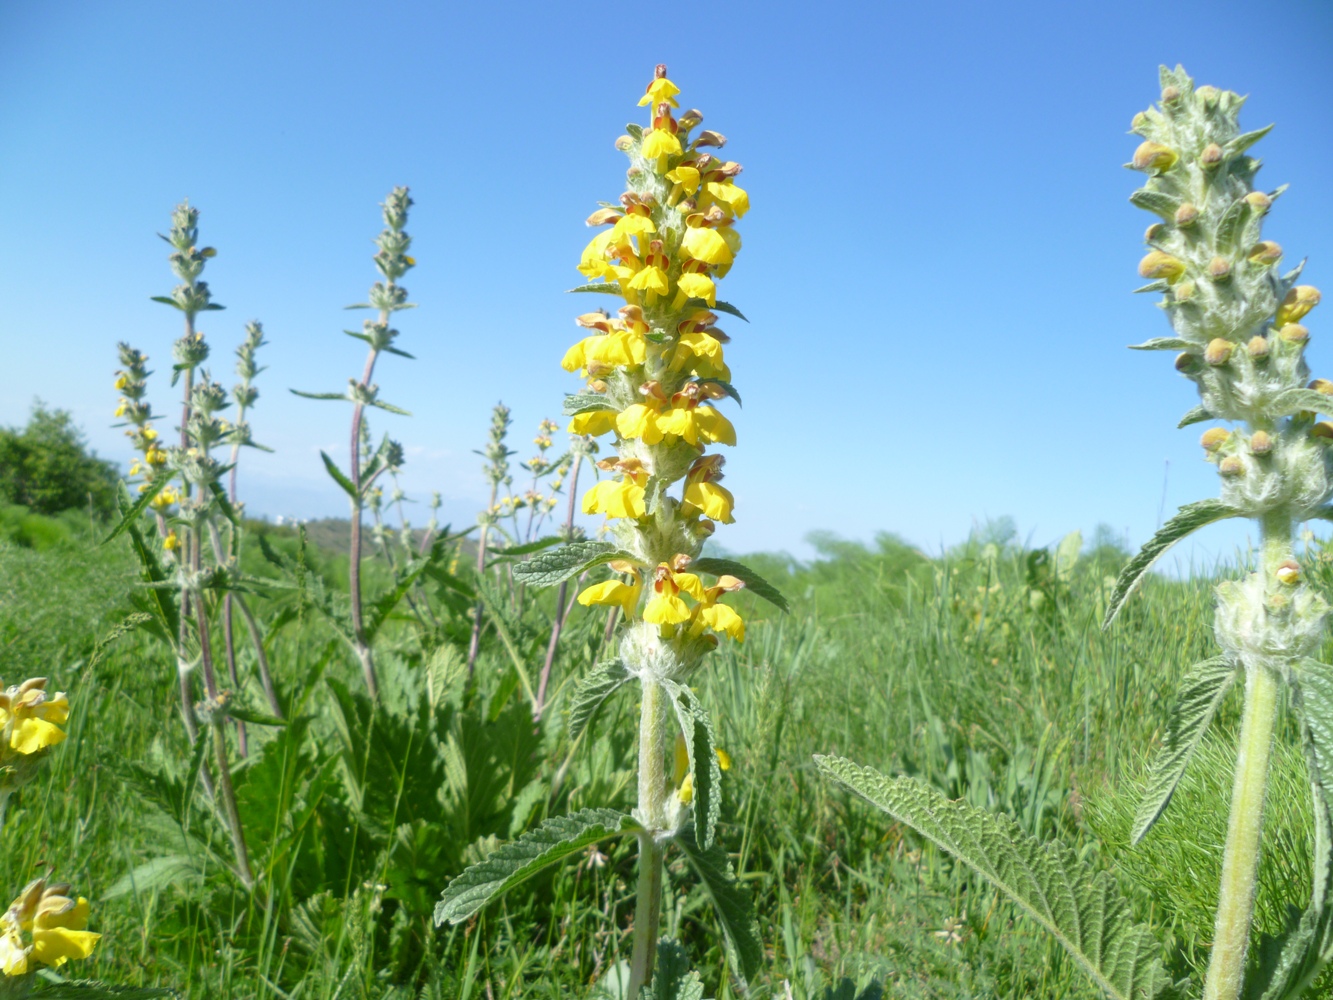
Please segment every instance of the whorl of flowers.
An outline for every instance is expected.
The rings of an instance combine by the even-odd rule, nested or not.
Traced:
[[[70,898],[71,887],[66,884],[50,884],[44,878],[31,882],[0,917],[0,974],[6,977],[19,977],[33,972],[36,962],[58,968],[71,959],[85,959],[91,955],[101,935],[86,930],[89,917],[89,903],[85,897]]]
[[[733,425],[715,404],[728,396],[737,398],[722,351],[728,338],[718,327],[716,282],[729,271],[742,243],[734,225],[749,209],[747,193],[734,182],[742,167],[715,154],[726,138],[712,131],[694,132],[704,116],[693,109],[676,116],[678,89],[660,65],[639,105],[651,108],[651,127],[631,126],[616,144],[630,158],[627,189],[616,205],[605,204],[587,220],[590,226],[608,226],[585,247],[578,269],[592,281],[608,285],[626,300],[615,317],[600,311],[578,316],[577,323],[589,332],[564,355],[563,367],[588,379],[586,390],[566,401],[573,434],[614,435],[618,456],[597,463],[612,476],[596,484],[583,498],[583,512],[606,514],[619,547],[634,558],[611,563],[624,578],[594,585],[580,593],[580,603],[622,606],[626,615],[657,627],[639,638],[653,646],[655,636],[670,641],[678,667],[688,668],[721,632],[742,640],[745,626],[734,610],[717,602],[721,595],[742,585],[727,575],[709,587],[687,570],[718,522],[733,523],[734,497],[721,483],[723,456],[705,453],[709,445],[737,443]],[[640,613],[639,604],[646,585],[650,594]],[[678,497],[667,492],[682,483]]]
[[[1148,288],[1166,293],[1162,305],[1177,335],[1141,346],[1177,350],[1176,368],[1198,386],[1202,405],[1187,421],[1218,419],[1249,425],[1246,429],[1210,428],[1200,442],[1222,477],[1222,498],[1246,516],[1259,517],[1270,511],[1288,508],[1296,521],[1305,520],[1327,501],[1331,490],[1329,445],[1333,442],[1333,425],[1313,421],[1322,398],[1333,393],[1333,383],[1311,380],[1304,353],[1310,332],[1300,322],[1321,299],[1315,287],[1297,284],[1301,267],[1281,275],[1277,266],[1284,253],[1278,243],[1260,238],[1264,219],[1283,188],[1265,192],[1253,188],[1260,162],[1245,154],[1269,129],[1242,134],[1237,120],[1244,98],[1210,86],[1194,87],[1192,80],[1180,70],[1164,72],[1161,104],[1134,117],[1133,130],[1144,138],[1129,166],[1151,176],[1132,201],[1162,218],[1145,233],[1150,250],[1140,263],[1140,274],[1156,280]]]

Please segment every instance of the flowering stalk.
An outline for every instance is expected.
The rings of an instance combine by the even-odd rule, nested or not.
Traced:
[[[417,263],[407,254],[412,238],[404,231],[412,201],[406,187],[394,187],[382,205],[385,228],[375,240],[378,250],[372,259],[382,278],[371,286],[368,302],[355,304],[348,309],[377,309],[377,319],[364,321],[362,331],[343,331],[369,345],[361,379],[350,379],[346,393],[310,393],[291,390],[296,394],[307,398],[351,401],[353,405],[349,452],[349,473],[344,475],[327,455],[322,455],[327,470],[348,495],[351,508],[349,575],[351,627],[350,641],[360,664],[367,689],[372,698],[378,698],[378,684],[373,651],[363,612],[361,580],[362,518],[369,492],[378,476],[388,468],[385,459],[390,448],[397,449],[397,465],[401,465],[401,447],[385,438],[380,447],[363,465],[361,443],[368,432],[365,420],[365,407],[375,407],[406,416],[406,411],[378,399],[378,386],[371,381],[379,356],[386,352],[411,359],[409,354],[393,346],[399,333],[389,325],[394,312],[415,307],[407,301],[407,290],[396,282]]]
[[[1198,525],[1230,516],[1257,519],[1263,542],[1258,570],[1242,580],[1225,582],[1217,587],[1216,635],[1223,650],[1217,684],[1224,690],[1239,671],[1245,674],[1245,696],[1214,938],[1204,990],[1206,1000],[1230,1000],[1241,995],[1252,921],[1270,755],[1282,684],[1291,688],[1311,757],[1317,822],[1327,823],[1328,795],[1317,762],[1320,754],[1319,689],[1331,669],[1314,661],[1323,638],[1328,605],[1305,581],[1292,544],[1295,523],[1329,515],[1326,505],[1333,494],[1333,424],[1315,422],[1316,412],[1333,413],[1333,383],[1310,379],[1304,353],[1310,332],[1300,323],[1321,298],[1316,288],[1297,284],[1301,267],[1282,275],[1276,268],[1284,253],[1277,243],[1260,238],[1263,221],[1283,189],[1264,192],[1253,185],[1259,163],[1246,153],[1269,129],[1242,134],[1237,118],[1244,99],[1232,92],[1198,86],[1180,69],[1163,71],[1161,104],[1134,117],[1133,130],[1144,138],[1129,166],[1150,176],[1131,201],[1161,218],[1145,233],[1149,251],[1140,264],[1176,334],[1140,345],[1141,349],[1177,350],[1176,369],[1197,386],[1202,403],[1181,424],[1217,419],[1233,425],[1206,430],[1200,443],[1220,476],[1221,499],[1188,506],[1162,530],[1157,552]],[[1153,797],[1153,782],[1135,834],[1141,837],[1166,805]],[[1107,623],[1137,577],[1123,581]],[[1294,972],[1291,986],[1298,991],[1305,972]],[[1316,905],[1325,889],[1316,884]]]
[[[565,399],[571,433],[596,437],[614,433],[617,456],[597,464],[612,475],[584,493],[582,510],[608,517],[611,541],[577,541],[540,553],[513,570],[517,583],[556,585],[608,563],[616,576],[582,589],[578,603],[619,608],[623,614],[618,657],[595,667],[574,694],[569,716],[572,737],[580,737],[601,702],[632,680],[639,683],[638,805],[629,816],[596,809],[554,819],[453,881],[436,911],[436,921],[465,919],[509,883],[495,879],[500,872],[529,870],[538,843],[547,862],[604,837],[633,834],[639,843],[639,877],[628,997],[632,1000],[652,982],[661,909],[664,853],[674,843],[709,886],[738,977],[755,974],[763,957],[745,893],[732,875],[726,853],[715,837],[725,756],[716,748],[711,718],[689,683],[722,636],[742,641],[746,625],[722,597],[746,586],[784,608],[781,596],[740,563],[699,557],[717,522],[732,523],[734,498],[720,483],[722,456],[706,453],[710,444],[735,444],[735,429],[714,403],[737,394],[730,384],[715,310],[740,314],[717,299],[715,281],[727,273],[741,244],[733,224],[748,210],[748,197],[734,180],[741,167],[707,152],[726,141],[714,131],[691,135],[703,118],[696,110],[675,117],[678,90],[660,65],[640,104],[651,109],[651,127],[632,126],[616,145],[629,156],[628,188],[617,207],[603,206],[587,222],[608,227],[585,248],[579,270],[594,282],[579,290],[617,295],[625,302],[615,317],[599,310],[577,318],[588,334],[566,353],[562,366],[587,378],[586,390]]]
[[[502,506],[497,503],[500,487],[512,485],[512,478],[509,473],[508,458],[515,453],[506,446],[506,438],[511,421],[510,410],[502,402],[495,405],[487,446],[478,453],[488,460],[482,472],[490,484],[490,494],[486,508],[477,516],[480,529],[475,569],[479,589],[484,571],[489,537],[502,512]],[[480,595],[474,607],[474,616],[466,665],[468,678],[472,677],[479,650],[483,624],[483,602]]]

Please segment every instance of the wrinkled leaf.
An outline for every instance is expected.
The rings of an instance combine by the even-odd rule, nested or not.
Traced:
[[[568,729],[570,740],[575,741],[580,737],[607,699],[632,678],[621,659],[617,658],[597,664],[578,684],[573,695],[568,717]]]
[[[769,602],[784,612],[789,612],[789,606],[782,594],[755,571],[739,562],[722,558],[705,557],[696,560],[690,565],[689,570],[717,575],[731,575],[744,582],[747,590]]]

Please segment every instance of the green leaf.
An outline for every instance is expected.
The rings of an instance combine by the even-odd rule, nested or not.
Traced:
[[[1170,288],[1170,283],[1163,279],[1159,279],[1134,289],[1133,294],[1145,294],[1165,291]]]
[[[431,556],[413,559],[405,568],[393,587],[374,600],[369,609],[363,627],[367,642],[372,641],[385,621],[410,590],[431,562]]]
[[[732,315],[748,323],[748,320],[736,306],[724,301],[719,300],[710,308],[716,311]],[[702,305],[707,305],[700,300],[697,300]]]
[[[718,379],[704,379],[700,382],[719,386],[726,394],[737,402],[738,406],[743,406],[739,393],[731,383]]]
[[[642,139],[643,130],[642,126],[634,123],[630,123],[625,126],[625,130],[633,139],[638,140]]]
[[[489,550],[496,558],[510,557],[529,554],[544,550],[560,543],[563,539],[558,535],[550,535],[524,544],[497,549],[493,548]]]
[[[558,548],[539,553],[526,562],[514,566],[513,573],[516,582],[536,587],[549,587],[578,575],[586,570],[618,558],[635,559],[632,555],[619,550],[611,543],[590,540],[569,543]]]
[[[580,393],[566,395],[563,404],[563,415],[572,416],[586,412],[602,410],[614,410],[618,408],[605,395],[594,393]]]
[[[1246,979],[1243,994],[1246,1000],[1284,1000],[1302,995],[1333,956],[1333,843],[1329,830],[1333,825],[1333,803],[1329,800],[1333,785],[1333,667],[1307,658],[1298,664],[1293,705],[1300,720],[1310,779],[1315,830],[1314,835],[1312,893],[1309,907],[1278,936],[1263,935],[1256,947],[1258,957]]]
[[[288,721],[278,717],[245,709],[232,705],[226,705],[221,713],[231,718],[255,725],[270,727],[284,727],[288,725]]]
[[[120,521],[108,536],[100,544],[105,545],[127,531],[132,524],[137,524],[138,520],[151,502],[169,483],[173,477],[173,473],[159,473],[149,482],[147,487],[131,505],[121,510],[122,516]]]
[[[702,1000],[704,988],[697,973],[690,968],[688,956],[679,944],[666,938],[658,941],[653,979],[640,994],[641,1000]]]
[[[1160,960],[1161,946],[1149,927],[1133,923],[1131,910],[1108,873],[1095,873],[1068,848],[1057,843],[1044,844],[1023,832],[1010,818],[973,807],[962,801],[952,802],[921,782],[905,777],[893,779],[843,758],[815,755],[817,769],[909,827],[986,879],[1053,935],[1104,992],[1117,1000],[1140,1000],[1181,996],[1185,983],[1174,984]]]
[[[1235,248],[1237,237],[1250,210],[1249,205],[1243,198],[1239,198],[1228,206],[1218,224],[1216,239],[1216,247],[1219,253],[1224,255],[1228,254]]]
[[[1168,724],[1167,734],[1153,762],[1147,784],[1135,818],[1131,834],[1133,844],[1138,844],[1164,812],[1195,751],[1237,675],[1237,666],[1227,658],[1217,657],[1195,664],[1184,675]]]
[[[1202,406],[1196,406],[1184,414],[1178,424],[1178,429],[1208,420],[1214,419],[1211,413]]]
[[[1271,414],[1276,416],[1293,414],[1302,411],[1311,411],[1333,416],[1333,397],[1311,389],[1290,389],[1278,394],[1272,404]]]
[[[779,591],[756,572],[743,564],[732,560],[721,558],[706,557],[695,560],[688,568],[692,571],[708,573],[719,576],[724,575],[731,575],[743,581],[749,591],[769,602],[784,612],[790,611],[787,601]]]
[[[1179,338],[1163,337],[1157,337],[1136,345],[1129,345],[1129,349],[1146,351],[1161,350],[1182,350],[1192,346],[1189,342]]]
[[[568,731],[571,742],[579,738],[608,698],[630,680],[632,676],[618,657],[598,664],[580,680],[574,692],[568,718]]]
[[[724,934],[728,961],[737,977],[747,983],[759,973],[765,961],[764,950],[753,912],[750,894],[735,876],[727,853],[719,842],[706,850],[700,849],[691,830],[685,830],[675,839],[700,879],[709,897]]]
[[[1138,586],[1150,568],[1173,544],[1200,528],[1220,520],[1241,516],[1242,512],[1218,499],[1209,499],[1184,506],[1173,516],[1122,570],[1107,608],[1102,627],[1106,629],[1112,624],[1130,595]]]
[[[231,503],[224,488],[218,480],[213,480],[208,484],[215,502],[228,522],[237,527],[241,527],[241,519],[239,514]]]
[[[377,399],[369,402],[368,405],[378,408],[397,415],[411,416],[411,412],[383,401]]]
[[[179,310],[183,308],[173,299],[166,296],[152,296],[149,300],[168,305]]]
[[[567,290],[567,293],[596,293],[611,294],[619,296],[621,294],[618,282],[595,282],[578,286]]]
[[[1130,200],[1135,206],[1158,215],[1168,222],[1174,222],[1175,214],[1181,203],[1179,200],[1161,192],[1147,189],[1139,189],[1131,194]]]
[[[667,680],[666,687],[672,696],[673,704],[687,750],[693,786],[693,809],[695,842],[703,845],[705,851],[713,846],[715,829],[720,813],[721,768],[716,751],[716,739],[710,717],[695,693],[684,685]]]
[[[407,352],[392,346],[383,347],[384,352],[392,354],[411,360],[416,360],[415,356]]]
[[[313,393],[301,391],[293,389],[288,389],[291,393],[303,398],[319,400],[332,400],[351,401],[345,393]]]
[[[76,980],[57,983],[43,983],[33,989],[31,996],[35,1000],[153,1000],[157,998],[180,998],[181,994],[169,988],[159,988],[112,985],[89,980]]]
[[[358,499],[358,493],[351,480],[340,470],[332,458],[325,452],[321,450],[320,455],[329,474],[335,481],[354,502]]]
[[[1245,133],[1226,143],[1223,153],[1229,158],[1243,153],[1269,133],[1274,126],[1270,125],[1260,129]]]
[[[525,881],[542,869],[602,840],[635,832],[642,828],[630,817],[610,809],[586,809],[569,816],[551,818],[515,841],[501,847],[481,863],[471,866],[449,883],[434,911],[434,922],[438,926],[447,921],[456,924],[472,916],[496,896]]]

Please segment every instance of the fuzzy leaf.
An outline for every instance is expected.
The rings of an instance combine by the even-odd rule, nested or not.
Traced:
[[[568,716],[568,729],[570,740],[575,741],[580,737],[607,699],[632,677],[620,659],[616,658],[600,663],[581,679],[575,690]]]
[[[728,854],[718,842],[705,851],[696,844],[692,831],[686,830],[676,837],[676,841],[703,884],[724,933],[728,960],[735,975],[746,984],[758,974],[765,961],[764,950],[753,912],[750,894],[735,876]]]
[[[636,832],[641,826],[630,817],[610,809],[586,809],[568,816],[551,818],[518,839],[501,847],[481,863],[471,866],[449,883],[434,911],[434,922],[438,926],[447,921],[456,924],[470,917],[498,895],[523,882],[542,869],[604,839]]]
[[[640,994],[641,1000],[702,1000],[704,987],[697,973],[690,968],[688,957],[682,947],[674,941],[664,939],[658,942],[656,961],[652,981]]]
[[[1238,199],[1228,206],[1219,222],[1216,237],[1216,247],[1219,253],[1225,255],[1230,253],[1235,247],[1238,235],[1250,210],[1248,203],[1242,199]]]
[[[721,769],[716,750],[716,738],[710,717],[695,693],[683,684],[667,681],[666,685],[671,697],[687,750],[693,786],[693,809],[695,841],[707,850],[713,846],[715,829],[720,815]]]
[[[1171,546],[1197,529],[1220,520],[1240,516],[1242,512],[1218,499],[1209,499],[1184,506],[1172,517],[1124,568],[1121,572],[1104,617],[1103,629],[1108,628],[1118,615],[1126,600],[1142,581],[1148,570]]]
[[[1140,208],[1158,215],[1168,222],[1173,222],[1177,210],[1181,204],[1179,200],[1161,192],[1145,189],[1136,190],[1130,197],[1131,203]]]
[[[344,393],[313,393],[301,391],[293,389],[288,389],[291,393],[303,398],[319,400],[333,400],[350,401],[348,396]]]
[[[1333,806],[1329,794],[1333,789],[1333,667],[1306,658],[1295,673],[1298,696],[1293,702],[1300,720],[1311,785],[1313,813],[1315,822],[1311,903],[1305,912],[1290,922],[1284,933],[1276,937],[1264,935],[1257,944],[1258,959],[1245,981],[1244,1000],[1287,1000],[1301,995],[1333,957],[1333,855],[1330,828],[1333,824]]]
[[[1279,394],[1273,401],[1272,416],[1293,414],[1302,411],[1311,411],[1333,416],[1333,397],[1311,389],[1290,389]]]
[[[748,323],[749,321],[737,307],[725,301],[717,300],[713,306],[709,307],[715,311],[725,313],[739,318]],[[706,306],[706,303],[700,303]]]
[[[1184,414],[1178,424],[1178,429],[1197,423],[1212,419],[1213,415],[1202,406],[1196,406]]]
[[[1184,984],[1174,984],[1160,960],[1161,946],[1149,927],[1134,923],[1129,905],[1121,897],[1110,874],[1094,872],[1068,848],[1057,843],[1044,844],[1023,832],[1011,819],[947,798],[917,780],[905,777],[893,779],[843,758],[815,755],[818,769],[913,830],[984,877],[1051,933],[1107,995],[1118,1000],[1178,997]]]
[[[380,400],[375,400],[369,401],[368,405],[378,408],[397,415],[411,416],[411,412],[404,409]]]
[[[1270,124],[1269,126],[1243,134],[1227,143],[1224,148],[1224,153],[1228,158],[1243,153],[1269,133],[1274,126]]]
[[[1157,337],[1136,345],[1129,345],[1129,349],[1145,351],[1162,350],[1182,350],[1192,346],[1189,342],[1179,338],[1163,337]]]
[[[611,543],[590,540],[569,543],[560,547],[539,553],[526,562],[514,565],[513,574],[516,582],[537,587],[549,587],[576,576],[586,570],[618,558],[634,558],[630,554],[622,552]]]
[[[496,559],[530,554],[544,550],[560,543],[562,539],[558,534],[540,538],[524,544],[506,547],[502,549],[490,549]]]
[[[320,454],[328,473],[333,479],[354,502],[357,498],[357,491],[351,480],[340,470],[332,458],[325,452],[321,450]]]
[[[151,296],[150,300],[170,306],[179,310],[182,308],[174,299],[166,296]]]
[[[567,416],[573,416],[581,413],[600,410],[615,410],[616,406],[602,394],[591,393],[566,394],[563,405],[563,414]]]
[[[1235,664],[1225,658],[1217,657],[1197,663],[1185,673],[1170,717],[1166,737],[1154,760],[1131,833],[1132,844],[1138,844],[1165,811],[1175,790],[1203,736],[1236,677],[1237,671]]]
[[[1132,290],[1134,294],[1143,294],[1167,291],[1170,287],[1170,283],[1163,279],[1159,279],[1148,283]]]
[[[619,296],[621,294],[618,282],[595,282],[577,286],[567,290],[567,293],[596,293],[611,294]]]
[[[730,575],[745,582],[746,589],[777,607],[784,612],[790,611],[787,601],[779,591],[756,572],[743,564],[729,559],[706,557],[695,560],[690,566],[690,570],[718,575]]]
[[[150,503],[171,481],[172,473],[161,473],[148,483],[148,488],[143,491],[131,505],[122,508],[122,517],[114,529],[100,544],[104,545],[110,542],[129,529],[131,525],[137,524],[138,520]],[[124,496],[129,497],[127,491]]]

